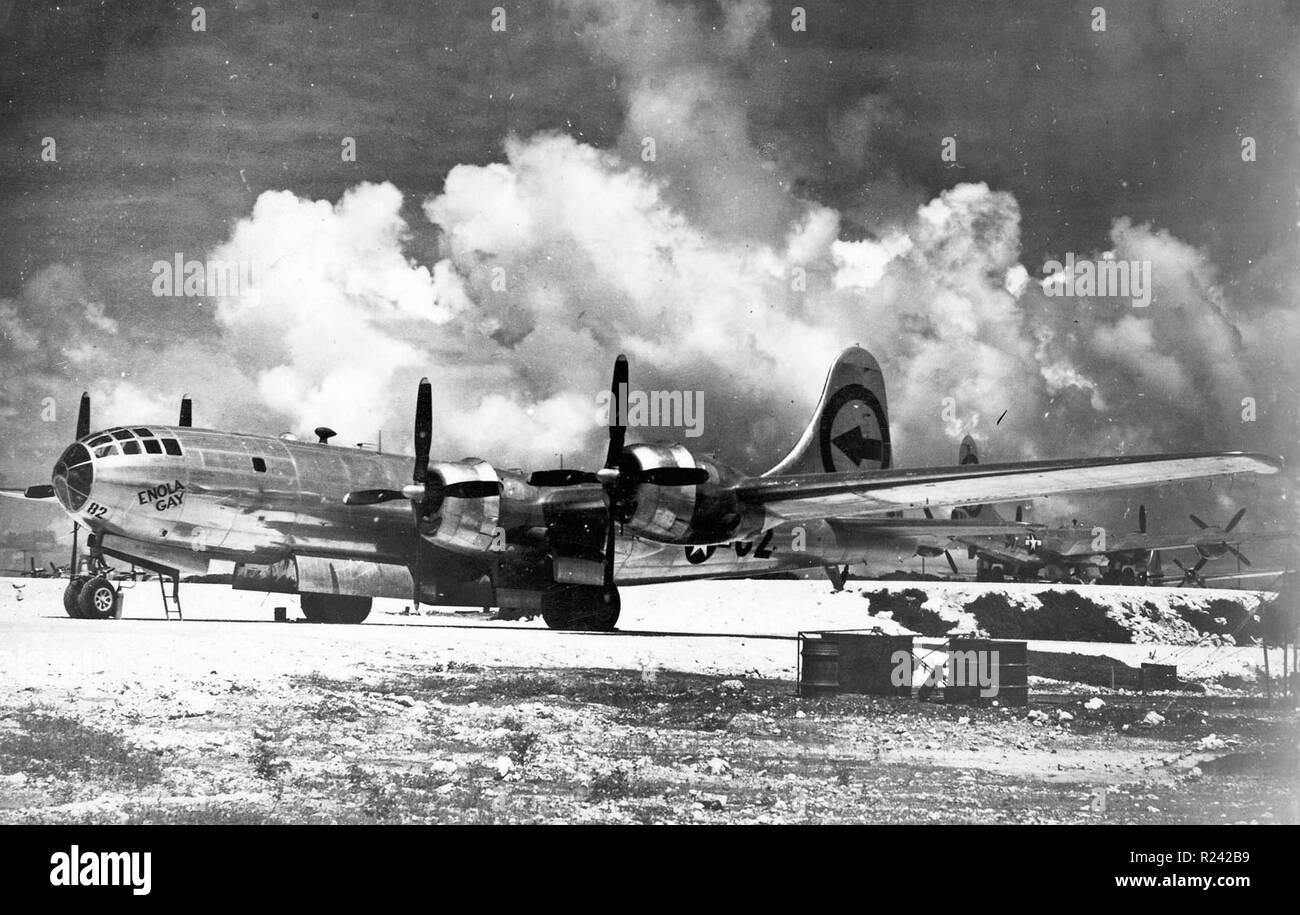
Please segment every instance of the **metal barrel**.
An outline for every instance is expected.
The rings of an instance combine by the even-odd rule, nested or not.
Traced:
[[[949,639],[950,664],[948,672],[953,682],[945,682],[945,702],[990,706],[995,703],[1002,707],[1021,707],[1029,705],[1027,641],[966,638]],[[988,688],[981,685],[977,676],[983,672],[991,682],[996,677],[997,689],[994,695],[982,695]]]
[[[1176,665],[1148,663],[1144,661],[1141,665],[1141,676],[1140,683],[1142,691],[1176,689],[1178,685],[1177,670]]]
[[[911,696],[912,678],[913,637],[863,633],[842,632],[824,635],[824,639],[833,639],[839,647],[838,678],[840,692],[853,694]]]
[[[802,664],[799,690],[800,696],[811,697],[833,695],[839,692],[839,645],[835,640],[824,638],[804,638],[801,653]]]

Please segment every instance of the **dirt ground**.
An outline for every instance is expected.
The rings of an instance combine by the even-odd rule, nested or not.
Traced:
[[[66,619],[48,599],[53,582],[32,582],[23,602],[0,598],[0,822],[414,822],[820,823],[839,822],[1177,823],[1300,823],[1300,715],[1243,690],[1207,682],[1200,692],[1145,694],[1036,678],[1029,709],[978,708],[913,699],[846,696],[812,700],[795,696],[793,632],[808,624],[789,615],[759,619],[748,604],[747,637],[732,637],[717,614],[690,636],[552,633],[535,624],[502,624],[460,616],[410,617],[389,606],[361,627],[269,622],[262,604],[220,588],[197,592],[187,622],[163,622],[137,602],[140,618],[101,622]],[[1085,649],[1117,657],[1145,646],[1092,645]],[[622,626],[644,633],[648,624],[633,606]],[[838,622],[821,609],[816,625]],[[858,610],[836,595],[827,603]]]

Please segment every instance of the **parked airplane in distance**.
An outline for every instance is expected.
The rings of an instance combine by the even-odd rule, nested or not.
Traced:
[[[498,606],[506,617],[540,613],[552,629],[610,629],[618,622],[621,586],[855,565],[887,569],[919,549],[940,550],[955,537],[1014,533],[1019,527],[997,518],[902,518],[902,510],[989,504],[1063,493],[1133,487],[1225,474],[1277,472],[1279,464],[1264,455],[1231,452],[1105,457],[906,469],[893,468],[886,391],[879,363],[865,349],[845,350],[831,367],[812,419],[790,454],[762,476],[749,476],[676,443],[627,443],[619,406],[629,375],[623,356],[615,360],[607,454],[599,470],[507,471],[478,458],[432,460],[432,389],[425,379],[418,388],[414,427],[415,458],[328,445],[333,430],[320,427],[316,443],[193,428],[186,397],[178,426],[132,425],[91,433],[89,397],[83,397],[76,436],[54,465],[52,484],[9,495],[56,499],[77,523],[90,529],[90,554],[121,559],[171,578],[175,591],[181,571],[207,572],[212,559],[234,563],[233,588],[299,594],[306,618],[323,622],[361,622],[378,596],[444,605]],[[103,575],[70,581],[64,604],[74,616],[111,616],[114,588]]]
[[[1076,521],[1068,526],[1019,532],[999,536],[977,535],[956,538],[977,562],[976,581],[1038,580],[1130,585],[1156,584],[1164,582],[1160,553],[1193,548],[1201,557],[1191,569],[1175,557],[1173,561],[1184,573],[1182,584],[1205,584],[1198,573],[1209,560],[1232,553],[1247,568],[1252,563],[1238,548],[1243,543],[1272,542],[1293,539],[1294,532],[1245,532],[1230,536],[1247,511],[1244,507],[1222,528],[1207,524],[1194,514],[1189,516],[1198,529],[1190,532],[1149,533],[1145,505],[1138,507],[1138,531],[1115,534],[1100,526],[1081,525]],[[968,436],[962,445],[963,461],[978,463],[976,445]],[[955,517],[969,517],[967,509],[954,510]],[[990,519],[1001,520],[996,510],[990,509]],[[1016,508],[1016,521],[1023,520],[1021,508]]]

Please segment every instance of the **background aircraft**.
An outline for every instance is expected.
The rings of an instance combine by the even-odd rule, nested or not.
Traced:
[[[1148,532],[1146,506],[1138,506],[1138,531],[1115,535],[1103,528],[1078,524],[1003,536],[974,536],[957,538],[977,561],[977,580],[998,581],[1010,578],[1019,580],[1094,581],[1105,584],[1146,584],[1166,581],[1159,553],[1191,548],[1201,556],[1194,566],[1185,566],[1177,557],[1172,560],[1183,573],[1182,585],[1208,583],[1199,574],[1207,561],[1230,554],[1248,568],[1252,564],[1239,548],[1242,544],[1283,541],[1294,538],[1294,532],[1233,532],[1247,511],[1244,507],[1222,528],[1208,524],[1194,514],[1189,516],[1198,529],[1186,532],[1156,533]],[[1017,520],[1022,518],[1021,508],[1017,508]]]
[[[332,430],[321,427],[317,444],[192,428],[190,401],[183,399],[180,425],[118,427],[91,433],[89,397],[83,397],[76,437],[55,463],[51,485],[29,487],[21,496],[54,499],[84,528],[92,558],[113,557],[170,577],[176,591],[181,571],[207,572],[213,559],[234,563],[234,588],[300,594],[304,615],[315,622],[361,622],[375,597],[411,598],[436,604],[498,606],[506,616],[540,613],[552,628],[611,629],[619,619],[619,586],[850,565],[891,568],[922,546],[936,547],[953,537],[1004,534],[1019,529],[1000,518],[902,518],[901,511],[939,506],[975,506],[1059,493],[1142,486],[1230,473],[1275,473],[1279,465],[1264,456],[1238,453],[1152,455],[908,469],[892,468],[886,390],[878,362],[866,350],[853,346],[833,363],[812,420],[789,455],[764,475],[749,477],[679,444],[628,444],[619,404],[629,376],[625,357],[614,364],[607,457],[599,470],[503,471],[480,459],[431,460],[432,390],[426,379],[419,385],[414,426],[415,458],[329,446]],[[115,589],[103,574],[73,577],[65,594],[65,607],[75,617],[111,616]]]

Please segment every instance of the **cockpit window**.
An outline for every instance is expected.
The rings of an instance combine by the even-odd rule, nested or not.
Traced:
[[[106,435],[100,435],[91,440],[87,443],[89,447],[94,447],[110,441],[110,437]]]
[[[165,438],[161,440],[165,450],[168,455],[180,456],[182,453],[179,442],[175,439],[169,438]]]
[[[158,454],[162,453],[162,447],[157,439],[149,438],[141,440],[147,454]]]
[[[150,437],[154,434],[149,429],[143,428],[133,428],[131,431],[136,435],[142,437]]]
[[[118,455],[119,453],[117,445],[111,442],[94,448],[93,453],[96,458],[101,458]]]
[[[130,431],[125,429],[112,430],[111,434],[115,439],[122,440],[132,439],[132,435]]]
[[[125,455],[132,455],[141,453],[141,446],[140,442],[133,440],[129,441],[124,441],[122,444],[122,450]]]

